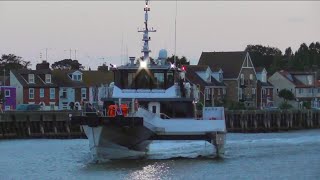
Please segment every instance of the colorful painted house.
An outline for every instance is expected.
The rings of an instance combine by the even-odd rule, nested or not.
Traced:
[[[25,69],[10,71],[10,85],[16,87],[16,91],[17,95],[16,96],[17,104],[38,104],[42,105],[43,110],[58,110],[58,100],[59,102],[58,93],[58,86],[55,81],[52,77],[52,72],[49,67],[49,62],[44,61],[37,65],[35,70]]]
[[[14,110],[16,107],[16,88],[12,86],[0,86],[1,100],[2,106],[2,110]]]

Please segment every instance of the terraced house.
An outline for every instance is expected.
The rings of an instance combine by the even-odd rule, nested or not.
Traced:
[[[25,69],[14,71],[10,71],[10,85],[16,87],[16,100],[17,104],[41,104],[44,110],[58,110],[58,100],[59,102],[58,93],[58,86],[52,77],[52,72],[49,67],[49,63],[45,61],[41,63],[36,65],[36,70]]]
[[[202,52],[201,56],[199,60],[198,65],[206,65],[213,69],[221,69],[223,72],[223,81],[226,86],[226,99],[230,102],[242,102],[248,107],[252,107],[257,108],[257,96],[256,92],[257,88],[257,81],[255,69],[250,57],[249,53],[244,51],[237,51],[235,52]]]
[[[187,81],[188,81],[200,87],[200,91],[202,92],[201,101],[206,106],[218,106],[222,105],[226,94],[226,87],[224,83],[223,82],[223,73],[221,69],[216,69],[214,72],[209,66],[205,65],[187,65],[189,66],[185,66],[186,70],[186,75]]]

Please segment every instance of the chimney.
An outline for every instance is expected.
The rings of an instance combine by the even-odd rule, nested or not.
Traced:
[[[36,70],[50,69],[49,66],[50,64],[45,60],[43,60],[42,63],[38,63],[36,66]]]
[[[134,65],[135,57],[129,57],[131,67],[132,66]]]

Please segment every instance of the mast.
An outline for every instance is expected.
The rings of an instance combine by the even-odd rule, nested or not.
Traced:
[[[143,36],[142,40],[144,43],[141,51],[143,54],[143,60],[146,60],[148,65],[149,63],[150,65],[149,54],[152,51],[149,48],[149,42],[151,39],[151,37],[149,37],[149,32],[155,32],[157,31],[152,28],[150,30],[148,27],[148,11],[150,11],[150,7],[148,7],[149,1],[150,0],[146,0],[145,3],[145,9],[144,7],[145,15],[145,23],[144,21],[145,27],[142,29],[137,31],[139,32],[143,32]]]

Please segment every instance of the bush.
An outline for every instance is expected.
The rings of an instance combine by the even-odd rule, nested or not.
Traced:
[[[303,107],[307,109],[311,109],[311,102],[303,102]]]
[[[282,109],[290,109],[294,107],[292,105],[287,103],[288,102],[284,102],[280,104],[279,108]]]
[[[229,110],[245,110],[246,108],[244,103],[242,102],[230,102],[229,106],[228,107]]]

